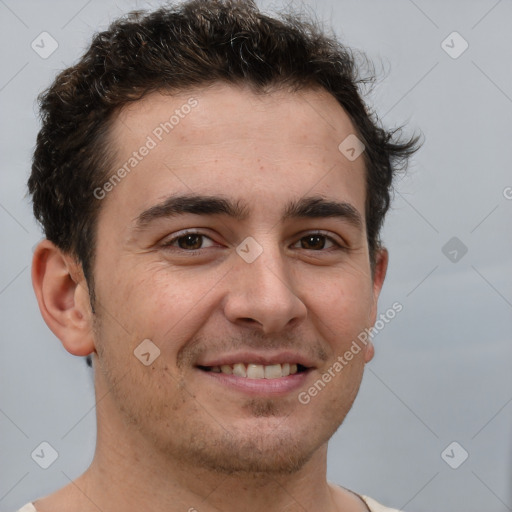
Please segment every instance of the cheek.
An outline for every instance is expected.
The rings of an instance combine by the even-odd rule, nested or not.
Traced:
[[[215,286],[220,279],[217,272],[203,272],[197,273],[181,270],[172,270],[164,263],[159,262],[142,268],[135,266],[121,278],[116,278],[117,284],[115,298],[111,295],[112,301],[121,304],[121,314],[129,331],[136,337],[142,339],[149,338],[160,348],[169,352],[176,352],[181,344],[193,336],[211,314],[214,309]]]
[[[310,304],[317,304],[318,310],[326,316],[334,319],[339,318],[345,320],[345,316],[349,316],[355,320],[363,317],[366,319],[373,306],[373,297],[371,280],[367,274],[357,271],[353,271],[347,272],[343,271],[338,273],[331,273],[314,281],[316,281],[314,288],[308,293]]]
[[[319,283],[315,288],[315,293],[309,295],[307,306],[311,313],[312,318],[318,318],[317,327],[326,340],[330,340],[330,344],[337,353],[343,351],[345,347],[350,345],[364,329],[370,327],[374,301],[372,292],[371,283],[368,279],[362,279],[356,275],[346,275],[334,277]]]

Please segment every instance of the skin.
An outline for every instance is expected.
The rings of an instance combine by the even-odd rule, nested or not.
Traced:
[[[281,89],[260,96],[243,87],[217,84],[209,88],[169,95],[154,93],[124,108],[115,119],[110,137],[120,167],[154,130],[192,96],[199,102],[101,202],[94,269],[96,301],[93,315],[81,266],[47,240],[40,243],[33,258],[33,283],[44,320],[72,355],[93,354],[98,428],[96,452],[90,468],[72,484],[34,504],[39,512],[67,510],[137,511],[212,510],[278,511],[358,511],[367,509],[357,496],[326,481],[327,441],[343,421],[358,392],[365,364],[374,356],[371,341],[306,406],[298,401],[298,393],[308,389],[376,318],[377,302],[387,267],[387,252],[383,249],[377,253],[375,272],[371,274],[365,223],[365,172],[363,156],[351,162],[338,151],[337,146],[356,129],[333,97],[321,89],[292,93]],[[312,364],[300,387],[290,392],[249,394],[229,387],[196,367],[217,357],[244,351],[261,354],[292,353],[305,357]],[[159,218],[137,228],[137,217],[171,195],[219,196],[244,206],[245,216],[183,214]],[[362,219],[359,227],[343,217],[282,218],[288,203],[310,197],[350,204]],[[160,355],[147,367],[134,356],[134,349],[147,338],[160,349]],[[255,239],[263,251],[253,263],[246,263],[235,250],[248,235]],[[184,239],[184,229],[206,236]]]

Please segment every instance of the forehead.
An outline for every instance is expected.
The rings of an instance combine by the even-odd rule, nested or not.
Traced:
[[[309,193],[344,200],[351,199],[364,218],[365,176],[363,156],[351,162],[338,148],[347,137],[356,133],[349,117],[333,97],[323,89],[308,89],[297,92],[280,90],[258,95],[247,88],[216,83],[212,87],[171,94],[153,93],[124,107],[113,122],[111,137],[116,156],[116,164],[110,173],[123,175],[110,190],[106,207],[126,211],[133,215],[171,193],[224,194],[253,202],[255,207],[263,202],[274,204],[286,202]]]

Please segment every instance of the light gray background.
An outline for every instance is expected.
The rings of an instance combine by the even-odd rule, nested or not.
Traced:
[[[512,113],[512,3],[508,0],[455,1],[425,0],[360,1],[310,0],[304,5],[330,24],[346,44],[366,51],[384,73],[370,99],[387,125],[404,123],[423,132],[427,141],[401,182],[383,234],[392,258],[379,309],[383,312],[398,300],[405,308],[376,338],[376,357],[368,367],[356,405],[330,444],[329,479],[410,512],[500,512],[512,510],[512,355],[511,332],[512,289],[510,220],[512,205],[512,153],[510,122]],[[25,187],[38,126],[34,99],[60,68],[71,64],[86,47],[93,31],[104,27],[122,12],[149,5],[143,2],[102,0],[80,1],[0,1],[2,63],[0,80],[1,124],[0,252],[1,385],[0,406],[0,510],[6,512],[64,485],[84,471],[92,457],[95,440],[94,396],[91,375],[83,360],[68,355],[42,321],[30,284],[31,251],[42,235],[32,218]],[[48,441],[60,454],[50,469],[42,470],[29,456],[42,441]],[[31,49],[31,42],[45,30],[57,40],[60,47],[47,59],[42,59]],[[440,454],[454,440],[470,455],[458,469],[451,469]],[[453,60],[440,45],[455,30],[470,44],[468,50]],[[469,250],[457,263],[450,261],[440,249],[455,235]],[[458,448],[449,453],[456,462],[463,452]],[[459,43],[447,41],[457,50]]]

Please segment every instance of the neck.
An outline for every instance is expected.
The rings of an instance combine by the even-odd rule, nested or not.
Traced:
[[[77,484],[103,510],[109,510],[108,504],[115,503],[115,509],[129,512],[143,509],[157,511],[190,511],[211,512],[221,510],[226,512],[243,510],[249,512],[265,511],[270,512],[286,510],[290,512],[307,510],[332,511],[338,510],[332,490],[326,479],[326,445],[320,448],[301,469],[292,474],[219,473],[189,465],[184,461],[170,460],[151,450],[143,440],[122,440],[116,431],[116,443],[108,441],[108,452],[105,445],[110,436],[98,436],[97,450],[92,465]]]
[[[327,482],[326,473],[327,443],[319,447],[302,467],[293,473],[222,473],[190,463],[182,458],[174,458],[160,450],[119,414],[111,413],[116,410],[107,393],[104,399],[97,401],[97,414],[98,432],[95,456],[88,470],[78,479],[60,492],[36,503],[38,512],[78,509],[87,512],[122,510],[126,512],[138,512],[142,510],[151,510],[155,512],[215,512],[221,511],[267,512],[288,511],[354,512],[368,510],[359,498],[348,491],[334,487]]]

